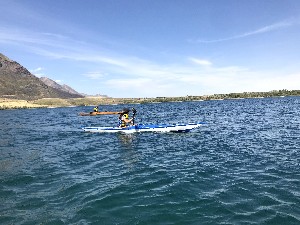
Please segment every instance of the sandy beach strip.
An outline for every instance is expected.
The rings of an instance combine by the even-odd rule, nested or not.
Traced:
[[[37,104],[35,104],[25,100],[21,100],[11,99],[0,98],[0,109],[12,109],[29,108],[38,108],[45,107],[45,106]]]

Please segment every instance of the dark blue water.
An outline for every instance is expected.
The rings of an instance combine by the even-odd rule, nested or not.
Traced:
[[[300,224],[300,98],[296,97],[234,100],[133,105],[138,110],[137,123],[166,123],[207,121],[207,124],[189,133],[153,133],[115,134],[83,133],[79,127],[94,125],[104,126],[117,124],[117,116],[82,117],[76,116],[79,111],[89,111],[93,107],[86,107],[0,111],[0,224],[164,224]],[[121,110],[123,105],[101,106],[102,110]]]

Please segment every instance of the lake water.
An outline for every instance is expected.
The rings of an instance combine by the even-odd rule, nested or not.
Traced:
[[[94,107],[83,107],[42,109],[4,110],[0,111],[0,224],[154,224],[281,224],[300,224],[300,97],[287,97],[281,98],[249,99],[132,105],[125,105],[130,108],[134,106],[138,110],[136,123],[157,123],[196,122],[205,121],[207,124],[188,133],[136,133],[132,134],[106,133],[85,133],[80,129],[84,126],[112,126],[117,124],[117,116],[80,117],[76,115],[82,111],[89,112]],[[117,111],[123,109],[123,105],[100,106],[100,110]]]

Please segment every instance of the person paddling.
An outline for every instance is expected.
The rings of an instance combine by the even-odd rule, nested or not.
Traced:
[[[130,123],[132,126],[133,124],[133,118],[129,119],[129,111],[131,111],[127,108],[124,108],[119,117],[119,127],[122,128],[128,127],[126,126]]]
[[[98,111],[98,106],[95,106],[93,110],[93,112],[98,112],[99,110]]]
[[[99,112],[98,106],[96,106],[94,107],[92,112],[90,112],[90,116],[91,115],[95,113]]]

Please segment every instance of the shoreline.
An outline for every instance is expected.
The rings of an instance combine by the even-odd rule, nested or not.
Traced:
[[[35,104],[29,101],[25,100],[10,99],[6,99],[0,98],[0,110],[18,109],[22,109],[37,108],[45,108],[48,106],[44,105]]]
[[[99,97],[72,98],[67,99],[55,98],[46,98],[34,100],[23,100],[4,98],[0,98],[0,110],[19,109],[42,108],[72,107],[83,106],[108,105],[131,104],[144,104],[151,103],[174,102],[199,101],[216,100],[233,100],[250,99],[254,99],[276,97],[285,97],[300,96],[300,91],[292,91],[282,90],[284,91],[260,92],[235,93],[227,94],[220,94],[201,96],[168,97],[144,98],[121,98]]]

